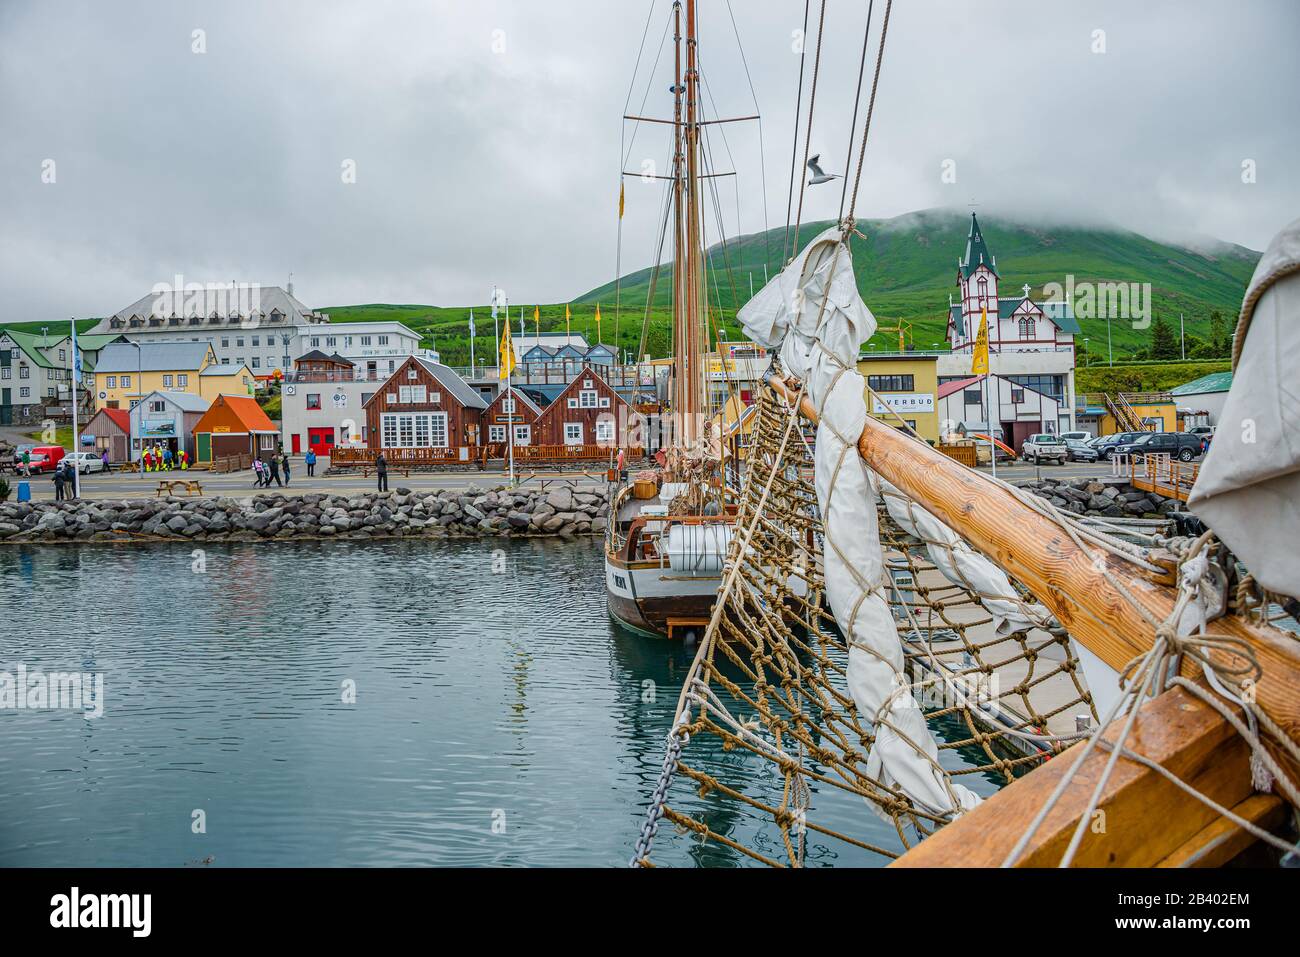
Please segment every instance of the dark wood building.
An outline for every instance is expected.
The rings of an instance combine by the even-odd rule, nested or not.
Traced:
[[[417,356],[407,358],[364,404],[367,426],[367,444],[370,449],[450,449],[479,446],[484,439],[481,419],[487,404],[475,390],[448,367]]]
[[[518,388],[501,391],[487,407],[482,416],[483,430],[483,441],[491,445],[504,445],[510,441],[511,429],[514,433],[513,440],[516,447],[540,444],[535,435],[535,425],[543,410],[533,399]]]
[[[595,368],[589,366],[581,371],[574,379],[542,412],[533,428],[534,444],[550,446],[576,445],[589,446],[601,445],[614,446],[623,444],[621,430],[629,424],[629,416],[635,414],[627,403]]]

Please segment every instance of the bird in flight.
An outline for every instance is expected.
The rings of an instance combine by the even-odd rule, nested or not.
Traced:
[[[839,178],[839,174],[826,174],[819,165],[820,153],[810,158],[807,165],[813,175],[809,181],[808,185],[815,185],[829,182],[836,178]]]

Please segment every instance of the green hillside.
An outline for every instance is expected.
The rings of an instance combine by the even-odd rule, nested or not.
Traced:
[[[1212,310],[1234,318],[1260,253],[1224,243],[1213,255],[1164,244],[1128,231],[1064,226],[1034,226],[981,215],[980,222],[986,243],[998,262],[1001,295],[1017,295],[1026,282],[1037,297],[1047,281],[1064,284],[1069,273],[1079,282],[1150,282],[1154,316],[1165,316],[1177,331],[1179,311],[1184,314],[1187,335],[1206,336]],[[956,292],[955,271],[969,232],[969,215],[950,210],[928,210],[891,219],[859,221],[858,228],[867,238],[853,237],[851,243],[858,285],[864,299],[883,325],[901,317],[913,323],[913,346],[923,350],[943,340],[948,296]],[[784,231],[753,234],[712,248],[708,255],[717,272],[710,280],[710,292],[721,302],[724,316],[731,317],[735,298],[724,268],[728,259],[741,305],[747,298],[751,272],[756,290],[762,284],[764,261],[771,276],[780,262]],[[1150,329],[1134,329],[1128,321],[1112,321],[1110,330],[1116,357],[1149,345]],[[623,277],[621,296],[624,309],[643,310],[651,269],[643,269]],[[1080,322],[1093,354],[1105,355],[1106,320],[1085,318]],[[668,309],[672,271],[670,263],[661,268],[654,303],[655,311]],[[580,302],[612,302],[616,291],[613,282],[578,297]],[[798,233],[801,246],[832,224],[823,222],[806,224]],[[897,337],[881,333],[875,340],[882,349]]]
[[[1177,334],[1179,311],[1183,312],[1188,338],[1208,339],[1211,312],[1219,311],[1231,328],[1259,253],[1223,243],[1214,253],[1197,252],[1121,230],[1022,224],[984,215],[980,222],[988,246],[997,260],[1004,295],[1015,295],[1026,282],[1037,297],[1046,282],[1064,283],[1070,273],[1077,282],[1150,282],[1153,317],[1165,317]],[[883,326],[900,317],[912,322],[912,346],[924,350],[944,341],[946,306],[954,287],[956,261],[964,251],[970,217],[955,210],[930,210],[886,220],[858,222],[865,239],[853,237],[852,248],[859,289]],[[781,259],[783,229],[752,235],[711,248],[710,299],[721,304],[721,331],[726,338],[740,335],[734,308],[748,299],[751,274],[755,290],[762,286],[764,261],[773,275]],[[573,331],[596,341],[595,303],[602,304],[602,340],[634,353],[639,344],[651,271],[648,267],[623,277],[620,308],[616,316],[614,282],[577,296],[571,305]],[[468,365],[467,307],[370,304],[322,308],[336,321],[399,320],[426,336],[425,345],[435,345],[449,364]],[[654,356],[670,351],[670,264],[663,266],[649,315],[647,349]],[[1129,321],[1109,323],[1115,358],[1122,358],[1150,345],[1151,329],[1134,329]],[[1105,319],[1081,319],[1094,363],[1106,361],[1106,324]],[[475,305],[477,359],[491,357],[493,350],[490,309]],[[541,331],[564,331],[564,304],[541,305]],[[813,222],[800,229],[799,243],[806,243],[830,224]],[[896,348],[897,334],[877,333],[876,348]],[[527,331],[533,331],[533,305],[524,305]],[[511,306],[514,329],[518,328],[519,307]]]

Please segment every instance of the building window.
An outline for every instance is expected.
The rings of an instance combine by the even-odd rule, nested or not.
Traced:
[[[615,439],[615,423],[612,416],[608,417],[602,416],[595,424],[595,439],[598,444],[605,444],[612,443]]]
[[[251,368],[260,368],[260,357],[253,356],[251,360]]]
[[[163,377],[163,386],[165,389],[169,389],[173,387],[173,376],[170,374],[164,374]]]
[[[516,400],[511,396],[503,399],[502,404],[502,412],[505,414],[513,414],[516,410]]]
[[[266,367],[269,369],[274,368],[276,364],[273,356],[267,356],[266,359]]]
[[[1013,404],[1023,404],[1024,400],[1024,389],[1014,388],[1011,391],[1011,400]]]
[[[320,394],[316,394],[308,393],[306,396],[306,410],[320,410],[322,407]]]
[[[351,347],[353,344],[353,336],[345,336],[344,341],[345,347]]]
[[[188,374],[179,374],[177,377],[177,385],[183,389],[188,387]]]
[[[379,335],[378,338],[378,345],[387,345],[389,338],[387,335]]]
[[[30,368],[24,363],[20,365],[19,372],[19,379],[25,379],[30,378]]]
[[[244,339],[241,337],[237,337],[235,341],[236,347],[240,347],[240,348],[244,347]]]
[[[329,348],[334,348],[336,345],[336,337],[331,336],[326,338],[326,346]]]
[[[489,442],[496,443],[504,443],[506,439],[506,427],[503,425],[489,425]]]
[[[282,366],[287,369],[291,363],[290,356],[286,355],[282,357]]]
[[[874,392],[909,392],[914,390],[914,374],[897,374],[895,375],[868,375],[868,385]]]
[[[1019,337],[1023,340],[1031,340],[1035,338],[1035,320],[1032,318],[1021,318],[1019,321]]]
[[[256,347],[260,345],[260,336],[251,336],[251,346]]]
[[[149,403],[150,412],[159,413],[165,412],[166,407],[164,401],[160,400],[154,400]]]
[[[0,368],[0,377],[7,380],[12,378],[12,366],[6,365]]]
[[[221,344],[222,348],[229,348],[230,342],[228,337],[223,337],[221,340]]]
[[[964,405],[978,405],[982,404],[983,398],[981,390],[977,389],[968,389],[963,392]]]
[[[584,409],[589,408],[598,408],[598,394],[594,391],[584,391],[579,392],[579,407]]]
[[[131,387],[131,377],[128,375],[121,375],[121,387],[125,389]]]
[[[116,379],[118,378],[114,375],[106,376],[105,384],[107,389],[115,389],[117,386]]]
[[[386,413],[381,416],[381,426],[382,446],[386,448],[446,448],[448,443],[446,413]]]
[[[418,378],[418,374],[416,369],[412,367],[413,368],[408,369],[407,376],[408,380],[414,380]]]
[[[367,346],[371,344],[371,336],[363,335],[361,338],[361,346]]]
[[[313,337],[311,340],[311,346],[314,348],[318,348],[320,345],[320,337]]]
[[[564,444],[569,445],[579,445],[583,443],[583,428],[582,423],[574,423],[570,422],[564,424]]]
[[[427,388],[424,384],[409,386],[405,385],[399,386],[399,404],[423,404],[428,403]]]
[[[527,425],[519,425],[514,427],[514,441],[515,445],[526,446],[530,444],[531,438],[531,427]]]
[[[275,447],[276,434],[264,434],[260,436],[260,448],[266,450],[273,450]]]
[[[66,361],[66,350],[60,348],[59,353],[59,360],[61,363]]]
[[[25,387],[20,387],[20,398],[30,398],[30,387],[23,386]]]

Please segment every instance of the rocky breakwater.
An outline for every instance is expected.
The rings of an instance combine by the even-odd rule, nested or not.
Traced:
[[[177,498],[0,504],[0,543],[47,542],[136,542],[166,540],[227,541],[340,538],[355,539],[430,536],[549,536],[572,537],[604,533],[608,520],[607,490],[602,487],[585,488],[557,487],[529,490],[500,487],[485,490],[472,486],[466,489],[416,492],[401,487],[393,493],[272,495],[258,495],[247,498]]]
[[[1104,483],[1090,478],[1058,479],[1048,478],[1021,484],[1022,488],[1047,499],[1060,508],[1079,514],[1096,516],[1156,519],[1165,519],[1170,512],[1181,510],[1183,506],[1176,500],[1138,489],[1126,483]]]

